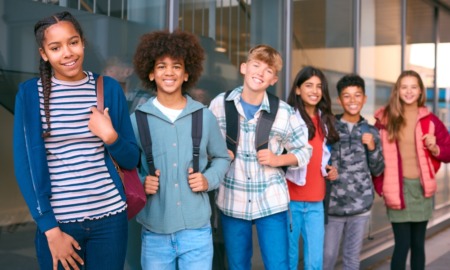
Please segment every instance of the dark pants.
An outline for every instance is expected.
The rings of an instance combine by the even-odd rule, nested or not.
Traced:
[[[126,250],[128,225],[127,218],[127,211],[123,212],[96,220],[87,220],[80,222],[63,223],[59,224],[60,229],[74,238],[79,243],[81,250],[77,252],[84,261],[84,269],[79,265],[80,269],[93,270],[123,270],[124,266]],[[49,248],[45,234],[38,229],[36,233],[35,243],[38,261],[41,269],[53,269],[52,257]],[[63,269],[60,262],[57,269]]]
[[[395,244],[394,251],[391,262],[391,270],[402,270],[406,268],[406,261],[409,249],[411,249],[410,262],[411,270],[421,270],[425,269],[425,245],[426,229],[428,221],[421,222],[413,222],[391,223],[394,232]]]

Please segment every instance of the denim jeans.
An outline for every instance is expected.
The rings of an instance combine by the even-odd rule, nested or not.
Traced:
[[[292,223],[292,231],[289,229],[289,268],[292,270],[297,270],[299,258],[299,241],[301,236],[303,240],[304,260],[304,270],[313,270],[322,269],[323,259],[324,233],[324,213],[323,202],[312,202],[290,201],[290,208]]]
[[[152,232],[143,227],[142,230],[142,250],[141,259],[142,269],[149,270],[173,270],[177,269],[181,270],[202,269],[208,270],[212,268],[213,251],[212,232],[210,224],[198,229],[186,229],[170,234],[161,234]]]
[[[79,243],[81,250],[76,252],[84,261],[84,269],[89,270],[123,270],[125,261],[128,225],[127,220],[127,211],[123,212],[96,220],[86,220],[82,222],[60,223],[59,226],[62,231],[70,235]],[[36,233],[35,242],[37,256],[39,263],[40,269],[52,269],[52,258],[45,234],[38,229]],[[57,269],[63,269],[60,262]]]
[[[229,269],[232,270],[242,269],[251,270],[251,259],[253,251],[252,242],[252,225],[255,224],[260,248],[265,269],[269,270],[288,269],[288,241],[286,228],[287,224],[287,216],[286,211],[253,220],[244,220],[227,216],[221,213],[221,219],[223,227],[223,231],[225,246]]]
[[[358,215],[354,216],[340,217],[334,216],[328,216],[328,224],[326,225],[325,234],[324,263],[324,270],[331,270],[335,269],[336,261],[339,253],[339,249],[342,236],[343,236],[342,243],[343,270],[359,270],[360,262],[359,258],[362,246],[365,231],[367,223],[371,215]]]

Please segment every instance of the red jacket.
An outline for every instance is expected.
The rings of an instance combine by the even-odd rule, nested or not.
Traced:
[[[416,153],[418,160],[420,175],[420,181],[426,198],[431,197],[435,194],[437,185],[436,186],[435,176],[441,162],[450,162],[450,136],[448,131],[444,124],[433,114],[425,107],[420,107],[418,113],[418,120],[415,129],[415,143]],[[389,208],[396,209],[405,209],[405,204],[403,194],[403,178],[401,156],[398,150],[398,145],[397,141],[389,142],[388,135],[383,118],[384,108],[380,108],[375,114],[376,122],[375,126],[379,129],[385,163],[385,168],[383,176],[374,179],[374,186],[377,193],[384,198],[386,204]],[[422,138],[424,134],[422,127],[428,124],[428,133],[436,135],[436,143],[439,148],[439,155],[434,157],[425,146]],[[423,121],[429,121],[429,123],[423,123]]]

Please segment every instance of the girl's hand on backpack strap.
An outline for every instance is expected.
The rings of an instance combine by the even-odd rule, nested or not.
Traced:
[[[189,174],[188,179],[188,183],[190,187],[193,192],[203,192],[208,190],[209,185],[207,180],[202,173],[196,172],[198,173],[193,173],[193,168],[189,168],[188,172]]]
[[[338,172],[337,168],[329,165],[326,165],[326,169],[328,174],[327,174],[326,178],[331,181],[333,181],[337,179],[338,177]]]
[[[146,176],[144,183],[144,188],[145,192],[147,195],[151,195],[156,194],[159,188],[159,182],[160,170],[156,170],[155,172],[156,176],[152,176],[150,175]]]
[[[422,140],[424,140],[425,147],[431,152],[433,156],[435,156],[439,155],[439,148],[436,143],[436,137],[432,134],[425,134],[422,138]]]
[[[81,248],[76,240],[71,236],[61,231],[59,227],[55,227],[45,232],[52,257],[53,261],[53,270],[58,270],[58,262],[60,262],[64,269],[72,269],[79,270],[77,263],[84,265],[84,263],[82,259],[74,249],[81,250]]]
[[[110,144],[114,143],[117,139],[118,135],[113,126],[109,114],[109,109],[106,107],[103,113],[99,111],[96,107],[91,107],[91,114],[90,119],[88,123],[88,127],[91,132],[95,135],[99,137],[106,144]]]

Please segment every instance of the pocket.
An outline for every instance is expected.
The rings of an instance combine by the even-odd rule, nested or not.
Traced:
[[[405,196],[409,196],[411,199],[415,201],[423,199],[423,193],[421,185],[419,180],[404,180],[404,194]]]

